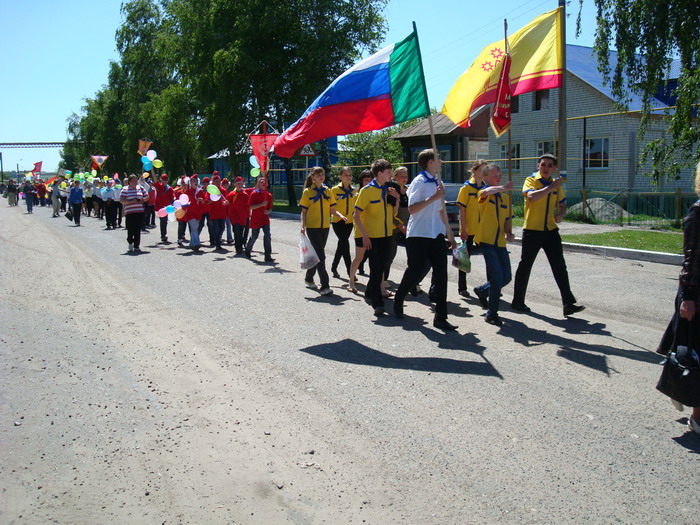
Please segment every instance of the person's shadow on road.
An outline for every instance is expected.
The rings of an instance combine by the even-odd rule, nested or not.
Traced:
[[[312,346],[299,350],[305,353],[326,359],[351,364],[393,369],[398,369],[436,373],[463,374],[498,377],[502,379],[501,375],[490,362],[466,361],[434,357],[399,357],[371,348],[351,339],[345,339],[337,342]]]

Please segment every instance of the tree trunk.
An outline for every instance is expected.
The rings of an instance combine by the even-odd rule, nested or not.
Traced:
[[[287,183],[288,198],[288,202],[290,206],[297,206],[297,199],[296,192],[294,186],[294,182],[293,173],[291,167],[291,159],[283,158]]]
[[[329,157],[329,151],[327,142],[326,138],[320,141],[321,149],[321,157],[324,170],[325,170],[326,178],[329,182],[331,179],[331,165]]]

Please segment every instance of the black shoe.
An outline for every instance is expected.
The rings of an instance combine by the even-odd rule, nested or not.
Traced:
[[[459,290],[458,293],[461,296],[467,298],[471,297],[471,295],[467,289],[462,289],[464,290]]]
[[[384,315],[385,315],[385,311],[383,307],[377,307],[375,308],[374,309],[374,314],[376,317],[380,317]]]
[[[410,290],[410,294],[414,297],[416,297],[420,294],[423,293],[423,290],[417,285]]]
[[[338,279],[340,278],[340,274],[337,271],[337,269],[332,269],[332,275],[333,277]]]
[[[361,266],[358,270],[358,273],[361,275],[365,276],[366,274],[363,268]]]
[[[483,308],[487,308],[488,306],[488,295],[482,291],[475,287],[473,290]]]
[[[573,304],[565,305],[563,308],[563,315],[566,316],[570,316],[579,312],[584,311],[585,307],[586,306]]]
[[[503,326],[503,322],[500,317],[496,314],[497,315],[488,316],[488,314],[485,318],[486,323],[499,327]]]
[[[275,259],[271,257],[265,257],[264,261],[267,262],[275,262]]]
[[[395,299],[394,303],[393,308],[394,313],[397,318],[402,319],[404,318],[404,306],[403,302],[397,301]]]
[[[531,309],[523,303],[518,303],[515,302],[511,303],[511,308],[513,311],[522,312],[526,313],[531,311]]]
[[[428,298],[429,302],[434,303],[438,302],[437,301],[437,298],[435,294],[430,292],[428,294]]]
[[[168,238],[167,240],[167,236],[161,236],[161,241],[165,243],[166,241],[167,243]]]
[[[446,320],[448,319],[440,318],[435,317],[433,322],[433,326],[441,330],[448,331],[453,331],[457,330],[457,326],[453,325]]]
[[[198,252],[200,249],[202,245],[200,244],[198,244],[192,247],[193,251],[194,251]]]
[[[246,257],[249,259],[253,258],[252,257],[251,251],[246,249],[244,252]]]

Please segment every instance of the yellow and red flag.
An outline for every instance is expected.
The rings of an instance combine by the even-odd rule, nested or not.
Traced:
[[[563,29],[563,8],[557,8],[538,17],[508,38],[510,62],[510,81],[512,96],[538,90],[560,87],[563,69],[560,33]],[[499,82],[506,56],[505,38],[486,47],[466,72],[462,74],[450,90],[441,112],[447,116],[456,124],[462,127],[470,126],[469,118],[473,111],[480,107],[497,101]]]

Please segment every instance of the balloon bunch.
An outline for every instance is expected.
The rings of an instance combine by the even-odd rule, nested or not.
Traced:
[[[249,159],[250,164],[253,168],[251,169],[250,174],[253,178],[257,178],[261,173],[260,166],[258,161],[255,155],[251,155]]]
[[[182,218],[186,213],[186,209],[190,204],[189,195],[183,194],[172,204],[158,210],[157,215],[162,218],[167,216],[169,222],[173,222],[178,219]]]
[[[141,156],[141,162],[142,160],[144,170],[149,171],[153,168],[160,168],[163,166],[163,162],[159,159],[156,158],[157,154],[155,150],[148,150],[145,155]]]
[[[215,202],[221,199],[221,193],[220,188],[215,185],[211,184],[207,186],[206,190],[209,194],[211,200]]]

